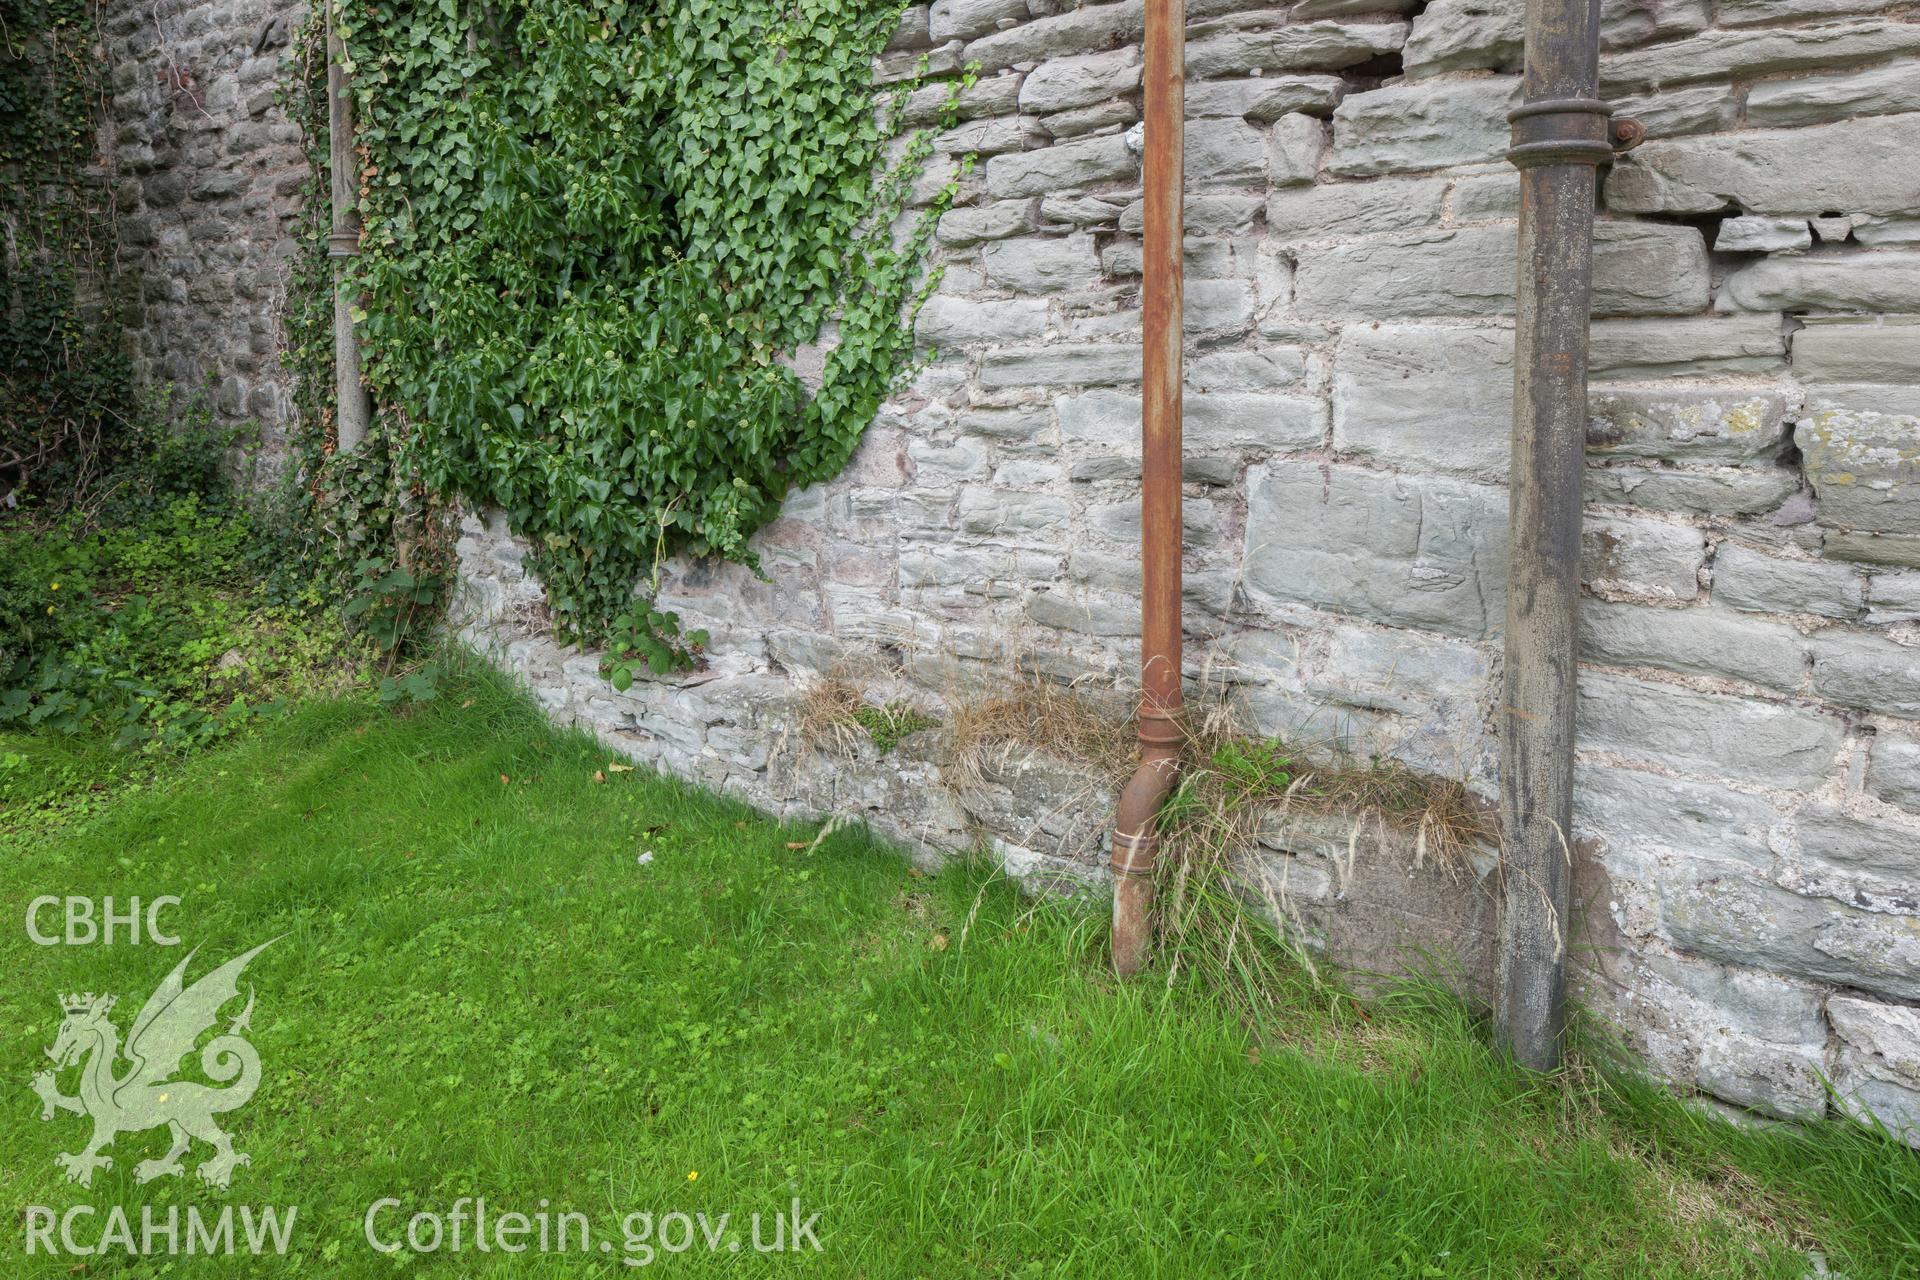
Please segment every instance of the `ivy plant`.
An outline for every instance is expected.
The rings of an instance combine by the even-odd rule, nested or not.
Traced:
[[[792,490],[835,475],[911,355],[911,315],[933,284],[921,262],[945,196],[897,232],[930,147],[925,133],[893,150],[897,121],[876,108],[870,64],[899,19],[901,0],[402,0],[337,0],[354,97],[365,232],[352,275],[370,382],[411,466],[430,489],[501,508],[525,538],[562,637],[603,645],[618,635],[646,667],[684,665],[690,653],[673,616],[636,599],[666,555],[682,551],[754,564],[748,540]],[[815,342],[827,349],[818,386],[803,385],[791,357]]]
[[[29,502],[52,512],[79,505],[106,485],[102,476],[135,452],[129,425],[140,418],[122,336],[111,219],[93,170],[107,87],[89,0],[0,0],[0,517]]]

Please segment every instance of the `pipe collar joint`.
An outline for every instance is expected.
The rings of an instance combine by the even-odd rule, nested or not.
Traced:
[[[1546,164],[1579,164],[1598,165],[1611,159],[1615,153],[1608,124],[1613,110],[1605,101],[1593,98],[1560,98],[1529,101],[1509,113],[1513,144],[1506,154],[1511,163],[1522,170]]]
[[[1114,830],[1109,863],[1111,873],[1117,877],[1152,877],[1156,868],[1160,839],[1158,834],[1150,831],[1128,833]]]

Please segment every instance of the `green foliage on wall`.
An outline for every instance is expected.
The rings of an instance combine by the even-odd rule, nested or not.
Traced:
[[[112,271],[113,238],[103,184],[93,165],[103,79],[87,0],[0,0],[0,498],[62,506],[79,502],[127,450],[126,427],[137,415],[115,310]]]
[[[291,234],[300,250],[290,261],[282,358],[292,373],[296,413],[279,495],[269,506],[271,533],[289,577],[316,584],[358,634],[373,639],[386,657],[390,682],[430,634],[449,575],[452,533],[445,506],[428,493],[399,447],[407,426],[394,414],[376,415],[359,449],[339,453],[334,428],[334,267],[327,254],[331,219],[329,184],[327,70],[324,6],[315,5],[293,41],[279,95],[287,117],[301,127],[309,172],[300,221]]]
[[[747,540],[792,490],[836,474],[911,354],[910,314],[936,281],[922,279],[921,259],[945,197],[896,238],[896,228],[930,147],[925,135],[890,155],[894,121],[877,117],[869,67],[901,12],[901,0],[622,0],[590,6],[567,0],[339,0],[362,157],[363,253],[356,263],[369,382],[428,487],[506,509],[514,529],[527,537],[562,634],[603,644],[664,555],[683,550],[753,563]],[[816,341],[828,348],[820,386],[810,395],[788,361]]]

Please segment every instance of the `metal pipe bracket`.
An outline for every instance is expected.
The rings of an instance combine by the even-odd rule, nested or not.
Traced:
[[[1609,122],[1613,112],[1609,103],[1590,97],[1532,100],[1511,111],[1508,116],[1512,129],[1512,145],[1505,157],[1518,168],[1525,169],[1545,164],[1582,164],[1597,165],[1610,161],[1615,153]]]

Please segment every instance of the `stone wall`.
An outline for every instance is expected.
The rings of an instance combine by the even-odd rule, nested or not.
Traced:
[[[209,406],[219,423],[258,423],[268,454],[276,452],[292,409],[289,377],[282,365],[280,319],[307,170],[298,129],[276,102],[290,40],[305,6],[283,0],[108,0],[100,6],[101,32],[112,71],[113,109],[109,157],[136,376],[143,384],[208,394]]]
[[[1830,1078],[1846,1101],[1920,1132],[1920,487],[1920,26],[1881,0],[1605,0],[1604,91],[1653,135],[1606,175],[1596,254],[1576,870],[1579,993],[1662,1075],[1762,1117],[1821,1115]],[[899,85],[925,60],[936,80],[907,104],[912,123],[930,123],[963,65],[980,68],[921,193],[929,199],[967,151],[981,156],[938,232],[945,279],[917,321],[929,362],[883,409],[844,475],[793,497],[756,542],[765,576],[710,561],[672,564],[662,599],[714,636],[707,670],[614,693],[589,655],[555,645],[517,545],[495,518],[471,517],[461,538],[463,632],[526,680],[557,719],[597,731],[613,748],[782,812],[863,817],[928,858],[984,840],[1013,874],[1045,883],[1099,883],[1109,781],[1032,752],[1002,752],[962,787],[944,769],[937,730],[849,760],[816,751],[798,730],[807,689],[837,668],[934,712],[1029,677],[1124,689],[1137,663],[1140,0],[942,0],[911,9],[875,77]],[[1517,0],[1303,0],[1291,6],[1189,0],[1186,606],[1190,682],[1233,699],[1254,731],[1392,757],[1492,794],[1504,574],[1517,176],[1502,160],[1521,51]],[[271,364],[271,302],[295,177],[291,135],[267,93],[285,5],[167,1],[109,6],[125,116],[119,159],[147,281],[149,371],[220,375],[225,409],[284,404]],[[1387,968],[1421,948],[1453,953],[1470,987],[1485,977],[1498,892],[1485,850],[1471,871],[1435,869],[1406,837],[1327,819],[1275,834],[1246,862],[1310,942],[1337,959]]]

